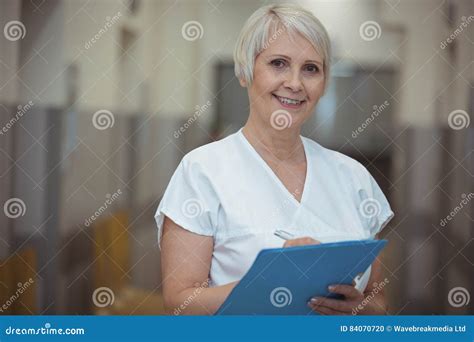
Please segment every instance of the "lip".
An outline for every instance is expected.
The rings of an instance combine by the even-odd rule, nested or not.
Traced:
[[[302,100],[300,104],[294,105],[296,104],[287,104],[280,102],[280,101],[277,96],[278,95],[272,94],[272,96],[278,103],[278,104],[284,108],[291,109],[298,109],[302,107],[305,104],[306,100]]]

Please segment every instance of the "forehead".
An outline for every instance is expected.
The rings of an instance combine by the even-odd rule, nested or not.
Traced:
[[[288,32],[286,28],[283,26],[269,32],[268,37],[268,42],[260,55],[264,56],[279,55],[285,55],[296,61],[314,60],[322,63],[322,58],[308,39],[296,31],[292,32]]]

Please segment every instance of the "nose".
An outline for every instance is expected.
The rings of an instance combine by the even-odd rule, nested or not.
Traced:
[[[300,78],[300,74],[299,70],[295,69],[297,70],[291,70],[288,74],[284,84],[284,87],[289,89],[293,92],[298,92],[302,90],[302,83]]]

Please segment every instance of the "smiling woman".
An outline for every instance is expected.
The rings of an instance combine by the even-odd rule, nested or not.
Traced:
[[[330,56],[329,38],[323,26],[311,12],[295,5],[271,5],[260,8],[246,22],[238,40],[234,54],[236,75],[242,86],[247,88],[250,102],[249,117],[244,127],[237,132],[221,140],[193,150],[183,158],[172,178],[155,215],[162,254],[163,292],[167,311],[183,314],[213,314],[251,265],[259,251],[265,248],[281,247],[283,243],[274,233],[278,228],[287,231],[298,238],[285,242],[285,247],[326,242],[375,238],[393,216],[389,203],[373,178],[361,164],[345,155],[325,148],[313,141],[300,135],[301,128],[324,93],[328,81]],[[315,298],[307,304],[321,314],[351,314],[356,307],[359,314],[378,314],[386,312],[383,291],[365,301],[371,294],[373,285],[383,280],[378,259],[355,286],[334,284],[333,291],[344,296],[342,300]]]

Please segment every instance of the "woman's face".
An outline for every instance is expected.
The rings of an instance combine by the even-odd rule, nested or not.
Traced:
[[[309,41],[299,34],[295,34],[291,38],[285,30],[263,50],[256,58],[254,68],[253,81],[248,90],[250,103],[250,115],[256,115],[265,123],[270,124],[275,128],[280,130],[284,128],[299,128],[311,115],[315,106],[322,95],[324,90],[323,59],[316,51]],[[242,85],[246,86],[245,82],[240,81]],[[277,122],[282,119],[286,122]]]

